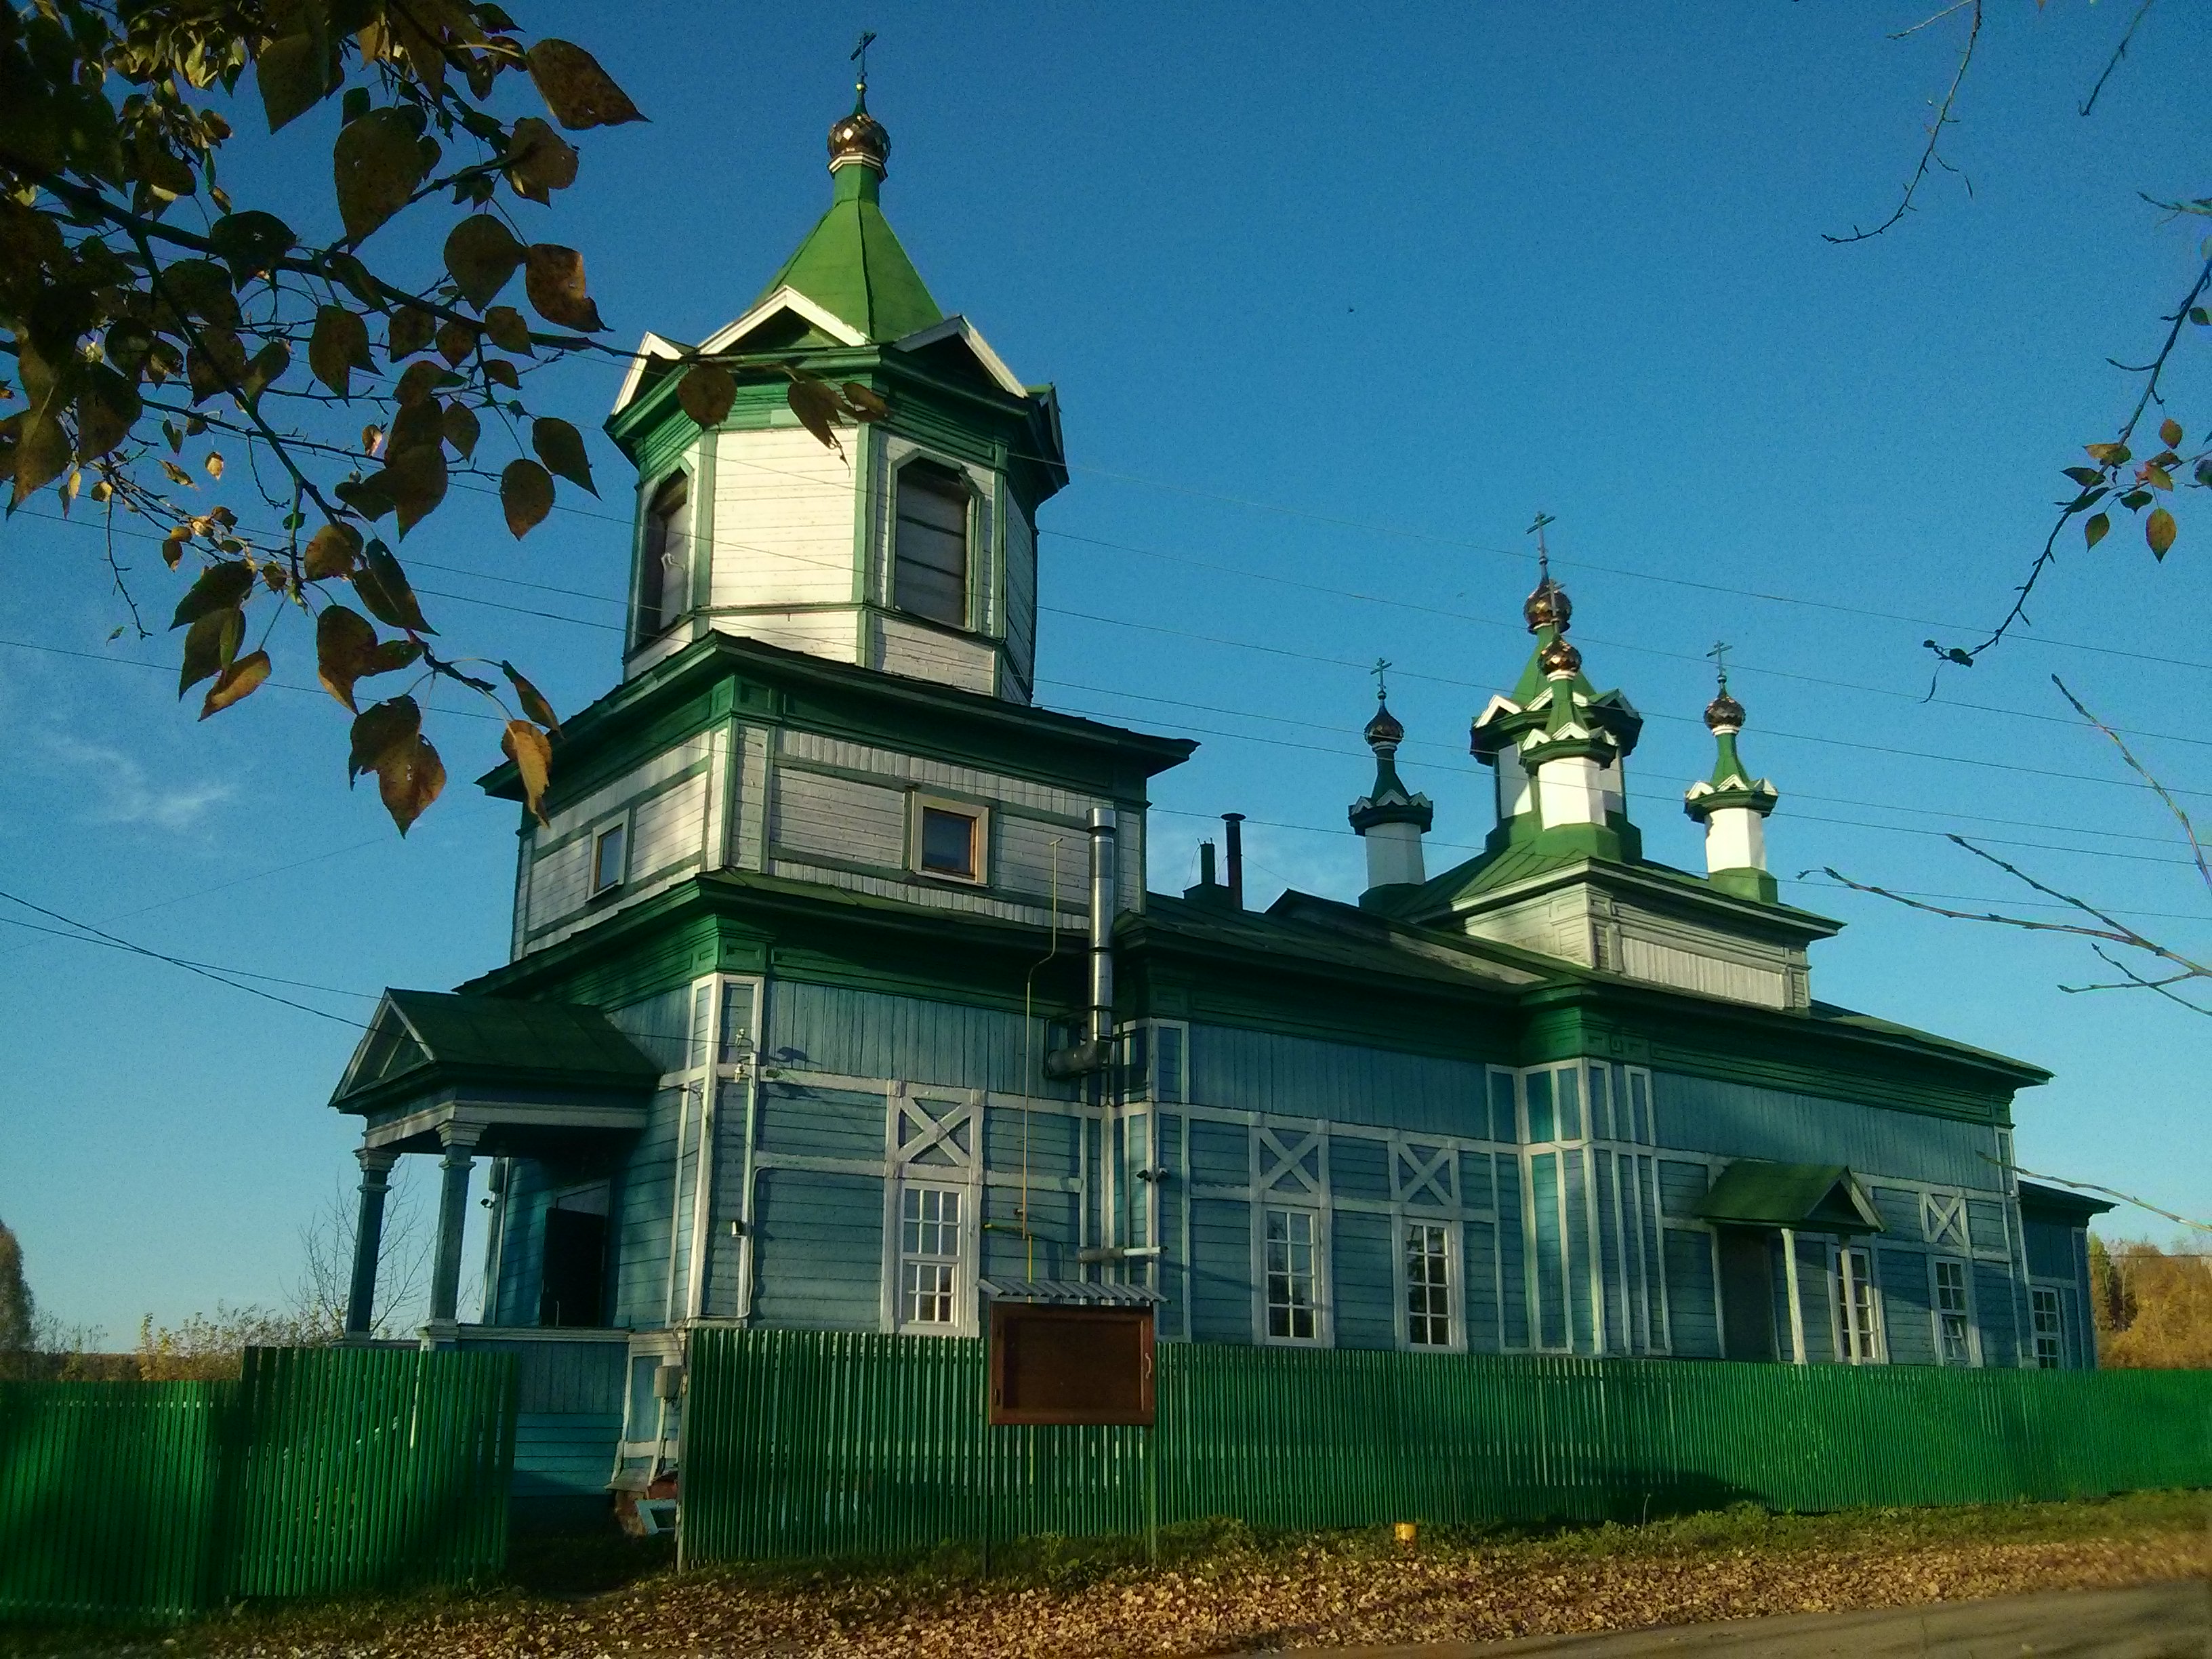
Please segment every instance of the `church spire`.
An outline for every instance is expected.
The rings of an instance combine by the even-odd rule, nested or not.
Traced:
[[[1376,757],[1376,780],[1370,793],[1352,805],[1348,815],[1350,823],[1365,843],[1369,878],[1363,903],[1382,890],[1419,885],[1425,878],[1422,838],[1433,825],[1433,805],[1427,796],[1409,792],[1397,772],[1395,757],[1405,736],[1404,727],[1387,707],[1387,660],[1379,659],[1372,671],[1377,682],[1377,706],[1362,734]]]
[[[1729,646],[1719,642],[1711,652],[1717,664],[1717,691],[1703,716],[1716,741],[1717,760],[1709,778],[1693,783],[1685,793],[1685,811],[1705,827],[1709,882],[1724,890],[1770,904],[1778,901],[1778,886],[1766,867],[1763,822],[1778,803],[1778,792],[1764,778],[1754,779],[1740,758],[1736,739],[1747,720],[1743,705],[1729,692],[1725,660]]]

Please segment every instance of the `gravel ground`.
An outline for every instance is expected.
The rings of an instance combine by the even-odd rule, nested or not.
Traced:
[[[345,1604],[197,1624],[166,1638],[97,1639],[53,1633],[0,1640],[0,1652],[305,1659],[309,1656],[1024,1656],[1182,1655],[1605,1631],[1758,1615],[1912,1605],[2057,1589],[2107,1587],[2212,1575],[2212,1529],[2202,1499],[2172,1498],[1996,1511],[1978,1529],[1956,1513],[1932,1525],[1918,1514],[1793,1520],[1746,1516],[1576,1533],[1525,1541],[1429,1538],[1408,1553],[1371,1532],[1257,1541],[1233,1528],[1211,1534],[1172,1567],[1076,1559],[994,1578],[927,1565],[882,1571],[661,1573],[588,1600],[556,1601],[512,1591],[471,1598]]]

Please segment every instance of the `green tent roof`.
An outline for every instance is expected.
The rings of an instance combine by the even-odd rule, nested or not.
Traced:
[[[486,996],[392,988],[386,994],[330,1103],[341,1111],[368,1112],[447,1084],[471,1082],[625,1093],[651,1091],[662,1069],[594,1007]]]
[[[1697,1212],[1703,1219],[1730,1224],[1796,1229],[1826,1233],[1869,1233],[1883,1231],[1882,1221],[1847,1166],[1787,1164],[1739,1158],[1726,1167],[1700,1202]]]
[[[786,285],[820,305],[861,333],[872,343],[896,340],[943,321],[944,316],[878,206],[879,178],[866,166],[842,167],[833,176],[834,197],[831,206],[759,296],[761,300]]]

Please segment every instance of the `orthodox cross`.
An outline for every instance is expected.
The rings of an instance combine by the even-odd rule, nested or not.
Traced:
[[[860,36],[857,43],[848,59],[859,64],[857,88],[864,94],[866,82],[866,54],[869,46],[878,37],[874,31],[864,31]]]
[[[1548,578],[1548,553],[1544,534],[1545,527],[1556,520],[1554,515],[1540,512],[1526,532],[1537,536],[1539,546],[1540,579]]]
[[[1705,654],[1716,660],[1717,669],[1719,690],[1725,693],[1727,686],[1726,655],[1732,647],[1727,641],[1717,641]]]
[[[1388,668],[1393,665],[1387,659],[1378,657],[1373,667],[1369,671],[1376,682],[1378,702],[1385,701],[1387,690],[1385,677]]]

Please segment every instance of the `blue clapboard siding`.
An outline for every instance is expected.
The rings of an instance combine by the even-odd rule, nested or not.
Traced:
[[[763,1050],[772,1062],[799,1065],[854,1077],[897,1078],[919,1084],[1074,1097],[1074,1085],[1043,1080],[1041,1065],[1049,1045],[1044,1020],[1032,1020],[1024,1042],[1024,1021],[1018,1012],[778,979],[768,985]]]
[[[1079,1120],[1068,1113],[1041,1107],[994,1106],[986,1113],[986,1153],[988,1168],[1000,1172],[1018,1172],[1025,1166],[1036,1176],[1054,1179],[1075,1177],[1080,1173]]]
[[[1192,1261],[1190,1266],[1190,1302],[1192,1337],[1198,1341],[1248,1342],[1253,1340],[1252,1243],[1252,1207],[1243,1200],[1222,1200],[1194,1197],[1191,1201]]]
[[[1668,1313],[1673,1353],[1678,1357],[1718,1358],[1721,1353],[1720,1329],[1709,1234],[1668,1227],[1663,1231]]]
[[[2002,1266],[1986,1262],[1973,1264],[1974,1305],[1980,1332],[1982,1363],[1985,1365],[2011,1367],[2019,1364],[2016,1309],[2014,1299],[2014,1279]]]
[[[1814,1096],[1662,1073],[1654,1076],[1662,1144],[1680,1150],[1790,1162],[1846,1164],[1863,1176],[1889,1175],[1935,1183],[1987,1189],[1996,1187],[1994,1131],[1988,1127]]]
[[[647,1121],[614,1184],[610,1223],[610,1248],[615,1255],[615,1323],[635,1328],[656,1328],[667,1322],[668,1281],[676,1172],[676,1147],[679,1118],[688,1108],[686,1092],[680,1088],[657,1091],[651,1101]],[[698,1130],[694,1121],[686,1134],[695,1139]]]
[[[1485,1066],[1478,1064],[1209,1024],[1191,1026],[1189,1060],[1192,1099],[1217,1107],[1477,1138],[1482,1135],[1486,1110]]]
[[[1494,1154],[1495,1187],[1498,1219],[1498,1243],[1500,1255],[1502,1341],[1507,1348],[1525,1349],[1531,1346],[1527,1296],[1522,1179],[1519,1156],[1510,1153]]]
[[[1709,1185],[1706,1169],[1703,1165],[1662,1158],[1658,1167],[1660,1199],[1662,1214],[1670,1220],[1692,1220]]]
[[[757,1107],[757,1151],[761,1155],[848,1159],[880,1164],[884,1158],[887,1105],[883,1093],[825,1090],[781,1079],[761,1085]]]
[[[607,1011],[606,1018],[666,1072],[681,1070],[686,1066],[694,988],[685,984],[639,1003]]]
[[[1468,1151],[1460,1154],[1461,1197],[1462,1206],[1470,1210],[1488,1210],[1495,1207],[1495,1195],[1493,1188],[1492,1155],[1486,1152]]]
[[[1969,1200],[1966,1207],[1969,1235],[1972,1244],[1976,1249],[2004,1250],[2008,1243],[2003,1206],[1999,1203]]]
[[[1243,1126],[1194,1118],[1190,1126],[1190,1181],[1196,1185],[1247,1187],[1251,1178],[1249,1158],[1249,1132]]]
[[[992,1279],[1073,1279],[1085,1275],[1077,1260],[1078,1201],[1075,1194],[1031,1188],[1026,1194],[1027,1227],[1024,1224],[1024,1194],[1019,1187],[992,1186],[985,1191],[981,1277]]]
[[[1384,1142],[1359,1135],[1334,1135],[1329,1140],[1329,1164],[1331,1192],[1336,1196],[1389,1201],[1392,1196],[1389,1167],[1390,1149]]]
[[[1558,1166],[1559,1153],[1546,1152],[1529,1155],[1534,1249],[1534,1281],[1537,1296],[1536,1341],[1545,1348],[1566,1347],[1569,1330],[1566,1306],[1566,1288],[1563,1261]]]
[[[1332,1309],[1335,1345],[1349,1348],[1384,1348],[1395,1346],[1394,1239],[1390,1218],[1369,1212],[1337,1212],[1331,1227],[1334,1281]]]
[[[1496,1227],[1488,1222],[1468,1221],[1463,1227],[1464,1294],[1463,1309],[1468,1346],[1475,1352],[1497,1351],[1501,1340],[1497,1290]]]
[[[1877,1276],[1882,1295],[1885,1334],[1890,1361],[1896,1364],[1933,1364],[1936,1360],[1930,1304],[1928,1257],[1918,1250],[1881,1249],[1877,1250]]]
[[[459,1345],[465,1349],[501,1352],[514,1356],[517,1378],[515,1453],[509,1494],[520,1500],[602,1498],[606,1491],[620,1433],[626,1340],[589,1340],[569,1337],[524,1338],[470,1336],[465,1328]]]
[[[1154,1285],[1165,1298],[1156,1317],[1160,1335],[1180,1335],[1183,1332],[1189,1291],[1188,1265],[1183,1245],[1185,1209],[1188,1201],[1188,1172],[1182,1162],[1183,1118],[1179,1113],[1159,1114],[1155,1151],[1158,1164],[1166,1173],[1154,1188],[1162,1255],[1157,1259]]]
[[[1561,1153],[1565,1188],[1565,1208],[1563,1221],[1568,1258],[1566,1291],[1573,1346],[1577,1352],[1590,1352],[1595,1346],[1595,1310],[1589,1220],[1589,1213],[1584,1153],[1577,1150]]]
[[[1601,1152],[1594,1157],[1593,1166],[1600,1245],[1599,1257],[1607,1331],[1607,1346],[1609,1351],[1626,1352],[1632,1349],[1621,1234],[1614,1218],[1614,1201],[1617,1187],[1617,1171],[1613,1156]]]
[[[2028,1271],[2032,1276],[2039,1279],[2063,1279],[2072,1282],[2075,1274],[2075,1246],[2074,1229],[2065,1225],[2026,1218],[2022,1228]]]
[[[499,1248],[499,1279],[485,1322],[506,1325],[534,1325],[538,1319],[543,1261],[544,1214],[550,1203],[543,1165],[535,1160],[517,1158],[508,1164],[506,1188],[498,1213],[501,1231]]]
[[[754,1240],[758,1261],[754,1309],[760,1323],[801,1328],[872,1329],[879,1328],[884,1264],[884,1182],[878,1178],[773,1168],[760,1172]]]
[[[1869,1197],[1890,1237],[1918,1242],[1923,1234],[1920,1195],[1916,1191],[1877,1186],[1869,1190]]]

